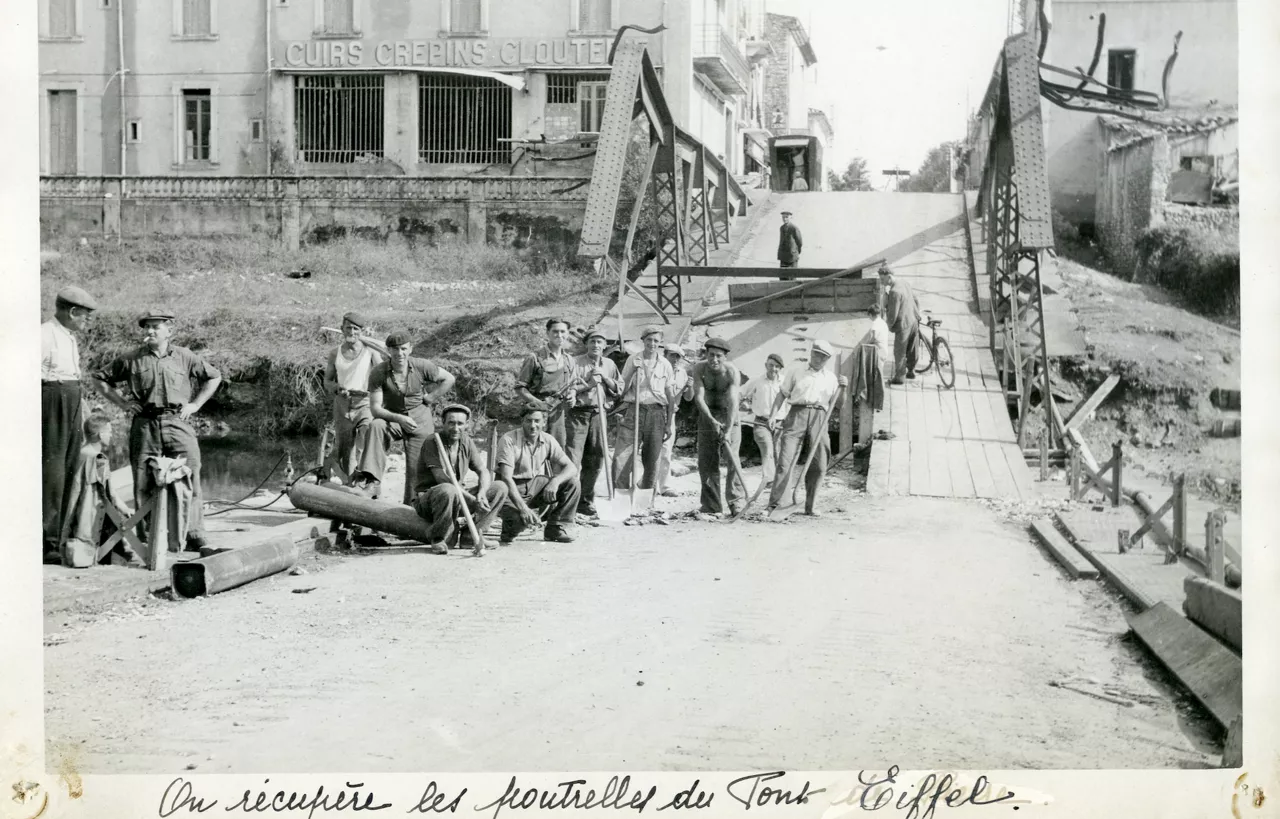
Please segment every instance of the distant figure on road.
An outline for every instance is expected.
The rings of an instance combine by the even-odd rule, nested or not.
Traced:
[[[739,387],[740,382],[739,371],[726,360],[731,348],[724,339],[713,337],[704,344],[706,359],[694,365],[691,379],[694,386],[694,400],[698,413],[697,458],[701,487],[700,512],[716,515],[727,511],[732,515],[736,515],[746,494],[744,487],[733,464],[737,457],[741,434],[738,419]],[[727,455],[729,473],[722,492],[721,464],[723,455]]]
[[[801,233],[798,228],[791,220],[792,212],[783,210],[777,255],[781,268],[792,268],[797,267],[802,250],[803,244]],[[783,276],[779,277],[784,281],[793,280],[795,277]]]
[[[373,368],[381,362],[386,354],[386,348],[382,343],[366,336],[367,321],[361,313],[349,312],[343,316],[341,327],[343,341],[331,351],[326,362],[324,377],[324,388],[333,398],[333,421],[336,439],[333,456],[345,476],[350,477],[356,465],[354,457],[356,440],[360,440],[373,420],[369,399],[369,376]]]
[[[919,335],[920,312],[913,290],[906,281],[898,279],[887,265],[878,269],[880,280],[887,292],[886,321],[888,328],[894,335],[894,373],[890,384],[899,385],[904,383],[903,379],[915,379],[916,345]]]
[[[793,177],[790,189],[793,192],[809,191],[809,187],[801,171],[797,170]]]

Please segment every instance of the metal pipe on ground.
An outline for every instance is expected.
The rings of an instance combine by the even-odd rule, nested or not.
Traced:
[[[289,491],[288,496],[294,506],[320,517],[363,526],[382,532],[423,543],[430,543],[430,526],[409,506],[378,501],[322,484],[297,483]]]
[[[300,555],[300,548],[291,538],[281,536],[250,546],[226,551],[196,560],[173,564],[170,569],[171,587],[176,597],[191,598],[215,594],[288,569],[295,565]]]

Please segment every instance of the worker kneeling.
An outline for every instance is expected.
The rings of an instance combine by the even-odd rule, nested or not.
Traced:
[[[525,527],[544,524],[544,540],[565,543],[574,541],[570,531],[574,523],[581,494],[577,469],[558,442],[545,431],[546,415],[540,404],[530,403],[523,411],[521,426],[505,434],[499,441],[496,469],[507,490],[507,501],[501,512],[502,518],[501,545],[509,545]]]
[[[482,537],[504,504],[508,491],[507,484],[494,482],[480,454],[468,433],[471,411],[463,405],[451,404],[442,411],[441,432],[422,447],[416,472],[413,507],[419,516],[430,523],[430,545],[433,553],[448,554],[448,543],[457,532],[457,520],[464,515],[481,514],[474,522],[477,533]],[[479,483],[473,493],[461,487],[469,469],[477,474]],[[463,532],[462,543],[472,546],[469,532]]]

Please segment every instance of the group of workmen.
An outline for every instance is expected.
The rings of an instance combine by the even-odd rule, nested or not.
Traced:
[[[521,424],[499,439],[493,476],[468,433],[473,410],[455,402],[436,408],[455,383],[455,376],[430,360],[413,355],[415,340],[405,332],[392,332],[382,343],[371,337],[365,316],[348,312],[341,323],[342,342],[328,354],[323,382],[333,401],[334,459],[353,491],[378,498],[392,442],[401,441],[406,456],[403,501],[429,523],[433,552],[467,539],[457,521],[472,514],[481,533],[500,515],[502,544],[509,544],[527,527],[542,525],[545,540],[570,543],[577,520],[597,518],[596,490],[604,465],[613,460],[609,478],[617,489],[653,490],[666,496],[679,404],[691,401],[697,416],[697,462],[701,485],[699,510],[707,515],[739,515],[747,501],[738,454],[742,425],[751,426],[763,465],[762,489],[770,486],[769,509],[790,505],[803,477],[805,514],[816,514],[815,500],[830,457],[828,421],[839,409],[848,380],[827,368],[833,352],[829,342],[815,339],[806,364],[789,367],[779,354],[769,354],[763,374],[748,382],[729,361],[730,343],[713,336],[702,345],[702,359],[692,363],[679,343],[666,343],[659,325],[644,329],[639,351],[627,355],[597,328],[583,334],[584,353],[572,355],[569,322],[555,317],[545,322],[546,342],[524,359],[515,380],[523,404]],[[68,287],[58,292],[54,317],[42,325],[43,548],[46,562],[62,562],[67,539],[84,528],[76,510],[87,485],[96,485],[109,503],[105,448],[111,437],[110,422],[98,412],[84,419],[81,406],[82,382],[131,416],[128,441],[136,505],[152,495],[156,459],[183,459],[191,474],[192,495],[185,530],[186,549],[204,547],[199,441],[190,421],[221,384],[221,374],[198,353],[172,343],[173,314],[151,309],[137,319],[144,343],[86,378],[81,371],[78,338],[98,305],[82,288]],[[918,311],[908,289],[893,286],[892,272],[879,271],[891,287],[889,314],[897,317],[895,383],[915,375],[909,359]],[[886,349],[887,330],[876,306],[867,342]],[[468,472],[474,472],[479,483],[462,488]]]

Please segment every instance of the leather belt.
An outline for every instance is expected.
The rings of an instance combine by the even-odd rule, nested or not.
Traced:
[[[41,381],[42,385],[68,384],[73,383],[80,383],[81,379],[45,379]]]

